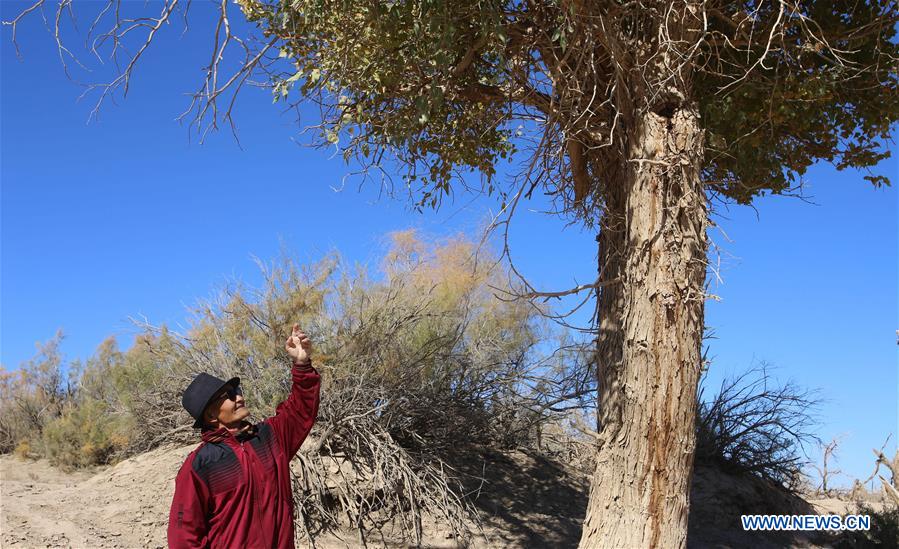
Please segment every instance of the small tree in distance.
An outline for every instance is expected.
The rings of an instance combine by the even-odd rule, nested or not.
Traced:
[[[835,462],[840,441],[838,438],[832,438],[828,443],[819,442],[819,448],[821,452],[821,466],[814,464],[812,466],[818,474],[820,479],[819,489],[822,494],[829,496],[833,487],[832,483],[835,476],[842,474],[842,470],[835,467]]]
[[[807,168],[820,159],[842,168],[869,168],[888,155],[882,146],[898,116],[896,27],[899,11],[893,0],[744,2],[531,0],[527,1],[237,0],[244,15],[263,36],[235,36],[229,23],[234,10],[223,0],[216,16],[213,49],[205,80],[187,113],[202,131],[230,119],[235,96],[252,75],[263,74],[274,91],[290,101],[292,89],[321,108],[320,143],[336,145],[368,175],[384,174],[400,166],[402,185],[381,177],[390,190],[407,190],[418,205],[436,207],[455,187],[459,170],[482,173],[483,191],[497,194],[504,208],[496,227],[508,227],[521,201],[538,189],[554,198],[558,212],[598,233],[598,276],[594,282],[558,292],[539,292],[527,286],[520,297],[535,298],[587,293],[598,301],[595,323],[598,391],[597,464],[581,541],[582,547],[683,547],[686,542],[689,483],[695,443],[696,391],[700,372],[710,200],[730,200],[746,205],[762,193],[792,193]],[[97,19],[108,22],[99,44],[114,48],[137,33],[144,33],[116,79],[100,88],[101,100],[120,87],[127,90],[134,67],[161,27],[191,3],[166,0],[159,16],[129,19],[119,15],[120,0],[108,0]],[[496,180],[497,166],[508,158],[525,167],[507,185]],[[242,53],[237,71],[227,74],[221,59],[232,49]],[[877,186],[888,181],[874,173],[865,177]],[[45,4],[38,0],[22,16]],[[58,14],[72,3],[61,1]]]

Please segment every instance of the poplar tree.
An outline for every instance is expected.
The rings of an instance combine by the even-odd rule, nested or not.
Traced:
[[[185,115],[203,132],[230,120],[236,94],[254,75],[263,74],[277,96],[319,105],[321,143],[335,145],[366,175],[402,173],[400,180],[382,179],[394,191],[408,192],[418,207],[435,207],[462,184],[459,173],[479,172],[484,190],[502,201],[506,227],[520,204],[536,190],[550,195],[568,219],[598,233],[598,277],[593,283],[558,292],[529,292],[529,298],[590,293],[597,299],[596,340],[598,418],[595,471],[581,541],[581,547],[685,547],[693,454],[697,381],[700,375],[710,208],[718,201],[748,204],[765,193],[793,194],[809,166],[824,160],[839,168],[869,169],[888,156],[885,144],[897,119],[897,4],[890,0],[655,1],[651,0],[236,0],[243,14],[262,36],[238,36],[230,23],[235,7],[222,0],[218,12],[212,53],[205,80]],[[100,87],[100,99],[128,85],[137,59],[185,2],[166,0],[160,14],[132,24],[118,15],[119,0],[108,0],[106,14],[117,13],[103,38],[108,46],[139,32],[143,38],[116,79]],[[507,181],[498,179],[496,170],[508,160],[524,168]],[[237,70],[228,71],[222,59],[231,50],[241,52]],[[871,172],[865,178],[877,187],[889,181]],[[60,14],[71,3],[59,2]]]

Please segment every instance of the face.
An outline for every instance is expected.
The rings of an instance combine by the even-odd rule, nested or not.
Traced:
[[[227,384],[210,402],[204,414],[207,422],[215,428],[223,426],[231,428],[237,426],[243,420],[249,416],[249,411],[245,405],[245,401],[239,390],[234,388]]]

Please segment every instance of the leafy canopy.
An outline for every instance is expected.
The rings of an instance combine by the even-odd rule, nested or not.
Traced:
[[[280,45],[282,56],[293,62],[295,70],[275,77],[276,96],[288,97],[291,88],[321,104],[323,144],[340,144],[346,156],[372,168],[391,155],[407,167],[405,181],[410,191],[421,191],[419,204],[438,205],[456,170],[476,170],[484,176],[486,191],[493,192],[496,167],[529,138],[536,157],[531,167],[555,183],[546,190],[564,197],[570,206],[575,167],[565,156],[565,143],[575,137],[594,153],[588,168],[597,193],[611,182],[602,147],[617,147],[633,128],[629,121],[635,110],[661,110],[653,91],[638,84],[650,76],[664,82],[667,75],[652,75],[653,64],[640,62],[674,51],[684,64],[671,72],[686,76],[690,94],[683,103],[696,102],[707,135],[703,177],[710,192],[745,204],[766,191],[783,192],[791,188],[811,164],[822,159],[842,168],[869,168],[890,154],[883,146],[899,114],[895,60],[899,55],[896,34],[897,10],[895,1],[727,2],[691,3],[514,1],[238,0],[247,17]],[[687,17],[669,17],[668,8],[696,11]],[[885,177],[872,174],[866,177],[877,185],[888,183]]]

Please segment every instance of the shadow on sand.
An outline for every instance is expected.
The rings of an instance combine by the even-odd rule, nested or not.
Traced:
[[[576,547],[587,505],[588,485],[563,469],[560,464],[534,453],[518,451],[503,454],[483,451],[467,453],[468,459],[454,459],[452,466],[469,476],[465,483],[471,499],[480,512],[485,526],[494,531],[499,538],[492,541],[504,547]]]

